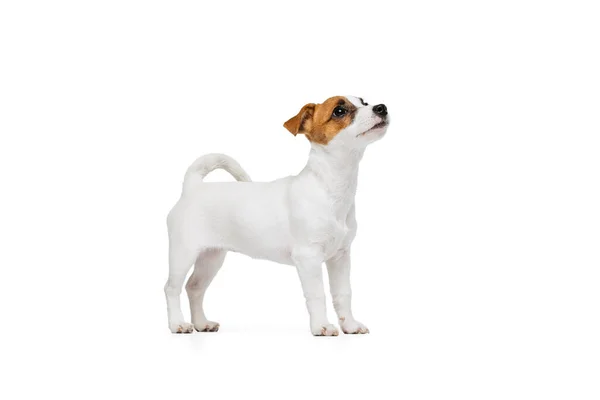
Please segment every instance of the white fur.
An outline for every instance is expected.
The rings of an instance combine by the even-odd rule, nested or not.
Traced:
[[[330,279],[330,288],[334,305],[342,330],[347,333],[367,333],[369,329],[354,319],[351,311],[350,264],[350,248],[356,233],[354,200],[357,186],[358,166],[367,145],[384,136],[386,127],[367,131],[383,119],[372,112],[372,106],[363,106],[357,98],[347,98],[359,107],[352,124],[340,132],[326,145],[312,143],[307,166],[298,174],[266,183],[253,183],[236,161],[226,155],[212,154],[201,157],[190,166],[184,180],[182,196],[168,215],[169,247],[169,278],[165,286],[170,330],[175,333],[190,333],[193,327],[199,331],[217,331],[220,324],[207,320],[203,310],[203,300],[206,289],[222,265],[227,251],[243,253],[251,257],[296,266],[310,316],[310,330],[315,335],[337,336],[338,331],[329,321],[326,313],[325,294],[322,276],[322,263],[326,263]],[[180,306],[180,295],[186,275],[193,264],[195,269],[186,286],[191,308],[192,325],[185,321]],[[223,168],[232,174],[239,182],[202,183],[204,175],[217,168]]]

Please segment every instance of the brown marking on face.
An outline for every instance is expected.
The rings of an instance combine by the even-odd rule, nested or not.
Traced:
[[[324,102],[320,104],[309,103],[303,107],[298,114],[284,123],[284,127],[289,130],[292,134],[304,133],[307,138],[312,142],[326,144],[336,136],[340,131],[344,129],[352,123],[357,108],[343,96],[336,96],[328,99]],[[334,116],[333,112],[338,106],[347,111],[342,117]]]

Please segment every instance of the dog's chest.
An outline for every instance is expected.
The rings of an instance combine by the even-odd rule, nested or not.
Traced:
[[[348,243],[347,237],[348,238],[350,229],[349,228],[345,221],[338,221],[338,223],[333,226],[330,232],[330,237],[324,242],[324,246],[325,258],[328,259],[334,255],[340,250],[347,247]]]
[[[292,201],[290,205],[291,217],[291,226],[293,235],[300,244],[318,244],[328,259],[341,249],[349,247],[349,237],[353,237],[352,233],[356,226],[349,222],[354,220],[353,215],[354,196],[356,188],[356,179],[324,181],[309,176],[293,186],[290,197]],[[348,217],[352,214],[352,218]]]
[[[329,258],[335,254],[341,249],[348,247],[351,228],[348,223],[350,211],[350,207],[332,204],[327,213],[322,215],[317,219],[318,223],[311,224],[312,228],[312,239],[322,245],[326,258]]]

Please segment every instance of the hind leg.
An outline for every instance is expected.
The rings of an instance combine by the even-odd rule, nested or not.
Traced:
[[[181,308],[180,297],[185,279],[188,272],[197,256],[197,253],[188,249],[183,246],[174,243],[170,243],[169,250],[169,278],[164,288],[167,304],[169,330],[173,333],[193,333],[193,325],[185,321]]]
[[[222,265],[226,254],[226,250],[211,249],[202,252],[197,258],[193,272],[186,285],[186,289],[189,299],[192,318],[192,323],[197,331],[204,332],[216,332],[219,328],[219,324],[206,318],[203,308],[203,303],[205,292]]]

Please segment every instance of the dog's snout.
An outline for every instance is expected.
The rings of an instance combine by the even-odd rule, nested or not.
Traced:
[[[374,106],[373,107],[373,112],[378,115],[381,116],[386,116],[387,114],[387,107],[383,104],[379,104]]]

